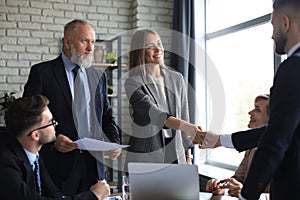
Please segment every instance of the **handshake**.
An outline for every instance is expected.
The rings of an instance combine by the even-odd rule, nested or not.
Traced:
[[[181,130],[187,134],[190,138],[192,140],[193,144],[199,144],[199,147],[204,148],[215,148],[221,146],[220,139],[220,135],[216,133],[209,131],[203,131],[201,127],[187,122],[182,120],[181,120],[179,128],[179,130]]]

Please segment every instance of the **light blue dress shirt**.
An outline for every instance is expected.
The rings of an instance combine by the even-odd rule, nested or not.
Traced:
[[[36,160],[37,156],[39,156],[39,154],[35,154],[30,152],[24,148],[26,154],[28,158],[33,170],[34,170],[34,163]]]
[[[71,93],[72,95],[73,100],[74,98],[74,74],[72,71],[76,65],[68,58],[66,56],[63,52],[62,55],[62,59],[64,64],[67,77],[70,88]],[[90,107],[89,101],[90,103],[90,92],[89,87],[85,87],[85,90],[86,96],[85,96],[87,103],[88,101],[87,105],[88,117],[90,118],[90,115],[89,111],[90,109],[89,105]],[[87,77],[86,70],[84,67],[80,67],[84,75],[83,81],[84,83],[84,85],[89,86]],[[88,128],[89,132],[91,129],[90,120],[89,118],[88,120]]]

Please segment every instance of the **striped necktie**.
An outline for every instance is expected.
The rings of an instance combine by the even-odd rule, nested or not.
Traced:
[[[39,163],[38,158],[39,160],[39,156],[37,154],[36,159],[34,163],[34,172],[36,180],[37,185],[37,189],[40,195],[41,195],[41,183],[40,174]]]
[[[87,100],[86,102],[87,97],[86,90],[87,86],[85,86],[84,79],[84,74],[82,70],[81,70],[79,66],[77,66],[72,70],[74,74],[74,103],[73,112],[75,112],[75,123],[77,130],[78,134],[78,138],[82,138],[88,134],[88,120],[89,118],[87,108]]]

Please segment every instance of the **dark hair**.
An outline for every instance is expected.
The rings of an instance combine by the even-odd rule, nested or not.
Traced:
[[[41,114],[45,109],[45,108],[49,103],[49,101],[45,96],[41,95],[34,95],[36,96],[22,97],[17,99],[11,103],[5,115],[5,121],[7,129],[7,130],[15,136],[19,135],[28,129],[35,124],[41,122],[42,120]]]
[[[283,8],[287,7],[292,8],[297,10],[298,13],[300,6],[300,1],[298,0],[273,0],[273,10],[276,11],[277,11]]]
[[[84,20],[76,19],[75,19],[71,21],[65,25],[64,30],[64,35],[65,35],[73,31],[74,31],[74,28],[75,30],[77,24],[89,25],[92,26],[91,24]]]

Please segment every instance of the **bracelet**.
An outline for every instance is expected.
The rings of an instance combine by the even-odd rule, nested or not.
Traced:
[[[189,154],[190,155],[186,155],[186,158],[190,158],[193,159],[193,155]]]

